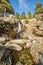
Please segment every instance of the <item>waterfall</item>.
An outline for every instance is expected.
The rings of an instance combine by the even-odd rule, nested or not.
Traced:
[[[18,23],[18,29],[17,33],[21,32],[21,25],[19,21]]]

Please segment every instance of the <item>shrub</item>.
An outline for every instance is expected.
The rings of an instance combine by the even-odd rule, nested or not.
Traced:
[[[24,65],[33,65],[33,61],[28,48],[25,49],[20,52],[20,57],[19,58],[20,62]]]
[[[25,20],[25,23],[28,24],[30,22],[27,20]]]

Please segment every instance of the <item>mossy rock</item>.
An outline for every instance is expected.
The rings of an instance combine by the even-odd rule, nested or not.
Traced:
[[[26,48],[20,51],[21,52],[13,51],[12,56],[12,61],[13,65],[15,64],[15,65],[19,62],[23,65],[33,65],[34,63],[32,57],[30,53],[29,48]]]

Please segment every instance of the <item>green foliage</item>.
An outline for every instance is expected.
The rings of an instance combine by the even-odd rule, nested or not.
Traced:
[[[25,20],[25,23],[28,24],[30,22],[27,20]]]
[[[41,8],[40,8],[35,12],[36,14],[43,13],[43,9]]]
[[[20,18],[22,19],[26,19],[25,13],[23,11]]]
[[[15,16],[16,19],[19,19],[19,15],[20,17],[19,13],[16,13]]]
[[[28,14],[28,18],[31,18],[31,12],[29,10]]]
[[[4,12],[6,7],[6,12],[13,13],[14,13],[14,11],[9,1],[10,0],[0,0],[0,12]]]
[[[35,16],[35,14],[33,14],[32,17],[33,19]]]
[[[37,2],[36,5],[35,14],[43,13],[43,11],[42,4],[39,2]]]
[[[22,50],[18,52],[19,51],[13,51],[12,56],[12,60],[13,62],[12,63],[16,65],[19,61],[22,65],[33,65],[34,63],[31,55],[30,52],[29,48],[26,48]]]
[[[24,65],[33,65],[33,61],[29,51],[29,48],[27,48],[23,49],[20,53],[20,57],[19,58],[20,62]]]
[[[36,8],[42,8],[42,4],[39,2],[36,3]]]

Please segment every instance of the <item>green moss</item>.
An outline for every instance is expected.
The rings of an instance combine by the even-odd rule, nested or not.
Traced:
[[[32,56],[31,56],[28,48],[25,49],[20,52],[20,57],[19,58],[20,62],[24,65],[33,65],[33,63]]]
[[[26,48],[24,49],[19,52],[16,51],[12,53],[12,59],[14,65],[15,63],[15,65],[19,62],[23,65],[33,65],[33,60],[31,55],[30,52],[29,48]]]

